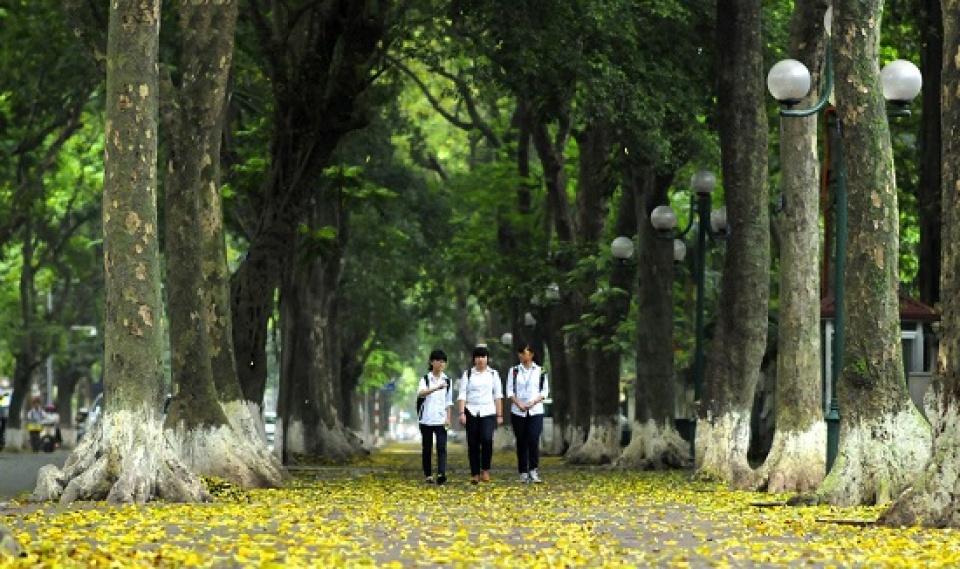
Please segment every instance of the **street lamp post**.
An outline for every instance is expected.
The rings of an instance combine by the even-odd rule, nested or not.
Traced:
[[[706,242],[708,237],[712,239],[722,239],[728,235],[725,208],[711,212],[711,195],[716,185],[716,176],[711,170],[699,170],[692,176],[691,183],[694,194],[691,198],[689,224],[678,234],[681,238],[691,229],[695,216],[697,229],[695,255],[695,273],[696,295],[694,364],[694,411],[690,419],[690,447],[692,461],[695,467],[695,447],[697,414],[697,408],[700,404],[705,365],[704,343]],[[674,260],[683,260],[686,250],[683,243],[674,232],[677,222],[676,216],[669,205],[660,205],[653,210],[650,217],[651,223],[660,237],[673,240]]]
[[[838,115],[835,120],[837,156],[837,181],[834,197],[835,232],[834,255],[834,331],[832,340],[830,385],[828,390],[829,408],[825,418],[827,425],[827,445],[826,472],[830,471],[837,456],[839,445],[839,407],[837,395],[837,384],[842,369],[845,340],[845,270],[847,235],[847,194],[842,122]],[[832,7],[825,12],[824,21],[826,32],[824,85],[819,99],[812,107],[804,109],[793,109],[808,93],[811,86],[810,72],[802,62],[790,59],[780,61],[773,66],[768,74],[767,83],[769,92],[784,107],[780,111],[781,117],[809,117],[828,108],[834,80],[832,44],[830,34],[832,18]],[[891,116],[908,116],[910,111],[905,108],[919,92],[922,82],[921,74],[915,65],[906,60],[895,60],[886,65],[880,75],[884,97],[896,107],[887,114]]]

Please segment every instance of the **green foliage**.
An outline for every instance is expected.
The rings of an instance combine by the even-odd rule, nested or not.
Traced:
[[[373,349],[367,358],[363,368],[362,381],[359,389],[364,392],[381,388],[401,375],[404,371],[404,367],[397,353],[387,350]]]
[[[0,81],[0,227],[0,269],[6,292],[0,296],[0,344],[3,354],[0,370],[7,375],[14,369],[11,354],[16,354],[26,366],[37,365],[46,354],[54,355],[58,370],[71,367],[88,368],[99,354],[95,349],[92,357],[79,355],[70,325],[98,325],[102,318],[102,262],[99,257],[101,238],[99,226],[103,143],[102,103],[96,90],[101,78],[77,44],[59,4],[16,1],[7,5],[0,18],[6,41],[0,49],[0,64],[5,70]]]

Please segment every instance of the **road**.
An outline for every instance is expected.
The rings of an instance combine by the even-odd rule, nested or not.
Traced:
[[[25,492],[30,492],[34,489],[38,472],[41,467],[47,464],[55,464],[62,467],[69,454],[69,450],[60,449],[50,453],[38,453],[22,452],[18,453],[6,452],[0,452],[0,500],[14,498]]]

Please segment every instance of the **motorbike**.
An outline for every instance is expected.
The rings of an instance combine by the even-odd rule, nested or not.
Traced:
[[[41,448],[44,452],[51,453],[55,450],[58,444],[58,425],[56,421],[50,420],[46,420],[42,423],[42,427],[40,433],[40,440]]]

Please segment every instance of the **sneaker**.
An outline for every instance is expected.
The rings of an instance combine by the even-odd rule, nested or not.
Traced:
[[[444,473],[440,473],[437,477],[436,482],[437,485],[444,485],[447,480],[446,476]]]
[[[480,479],[481,478],[477,475],[475,475],[471,477],[470,483],[475,485],[479,483]]]
[[[538,473],[538,469],[532,469],[529,474],[529,478],[531,482],[536,483],[542,483],[542,481],[539,476]]]
[[[427,476],[424,481],[425,484],[433,484],[434,482],[432,476]]]
[[[485,470],[481,472],[481,479],[483,482],[487,482],[491,480],[491,476],[489,470]]]
[[[530,474],[526,472],[524,472],[520,474],[520,483],[522,484],[529,483],[531,480]]]

